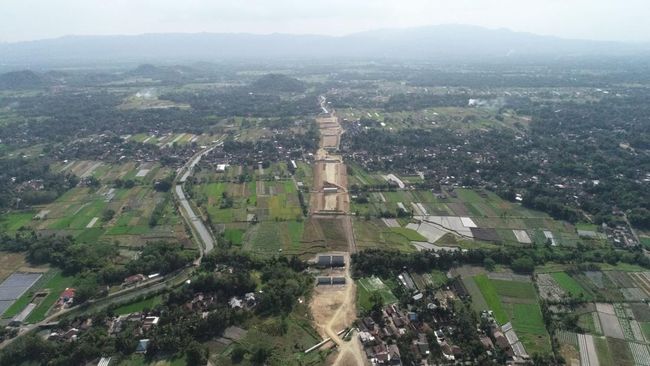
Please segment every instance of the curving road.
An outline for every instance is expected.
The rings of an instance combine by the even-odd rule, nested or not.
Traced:
[[[194,233],[198,236],[201,255],[208,253],[214,249],[215,244],[215,240],[207,226],[203,221],[194,211],[188,201],[183,189],[183,184],[192,173],[194,168],[203,157],[214,149],[222,144],[222,141],[215,145],[201,151],[195,155],[180,169],[175,183],[173,192],[180,205],[179,211]]]
[[[185,281],[193,270],[189,268],[166,276],[158,281],[153,281],[145,286],[128,288],[116,292],[102,298],[90,300],[83,306],[77,305],[52,314],[40,322],[22,327],[19,334],[15,337],[0,343],[0,350],[4,348],[22,336],[65,315],[78,312],[89,311],[88,307],[95,309],[99,307],[104,307],[117,302],[121,303],[145,294],[157,291]],[[202,255],[214,249],[215,241],[207,227],[200,217],[196,215],[189,203],[183,190],[182,185],[192,173],[195,166],[206,154],[223,143],[219,142],[213,146],[205,149],[194,155],[178,172],[174,185],[174,193],[180,205],[179,211],[199,240],[199,249]]]

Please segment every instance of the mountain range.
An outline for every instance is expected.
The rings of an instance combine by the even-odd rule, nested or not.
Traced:
[[[650,55],[650,44],[613,42],[566,39],[505,30],[462,25],[441,25],[424,27],[370,31],[341,36],[275,34],[265,35],[238,33],[177,33],[110,36],[67,36],[59,38],[15,43],[0,43],[0,65],[74,64],[120,62],[162,62],[244,60],[309,59],[322,60],[351,59],[384,59],[447,60],[477,58],[517,58],[538,57],[559,58],[568,57]]]

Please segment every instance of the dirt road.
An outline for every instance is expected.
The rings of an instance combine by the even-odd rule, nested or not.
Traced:
[[[351,336],[351,340],[347,342],[342,339],[337,335],[337,331],[334,327],[340,324],[341,320],[346,320],[346,315],[353,314],[356,316],[356,286],[350,275],[349,264],[346,269],[346,284],[345,293],[343,301],[332,317],[330,321],[325,328],[325,331],[338,346],[339,353],[336,359],[334,360],[333,365],[347,366],[356,365],[365,365],[367,361],[364,353],[357,336],[354,332]]]
[[[317,118],[321,136],[320,147],[316,154],[316,160],[314,164],[314,190],[312,194],[310,215],[317,220],[331,220],[343,215],[343,228],[348,244],[348,251],[345,255],[346,259],[345,273],[346,285],[341,287],[330,286],[316,287],[310,306],[316,327],[324,338],[329,337],[336,344],[338,352],[333,359],[331,364],[337,366],[360,366],[368,364],[364,351],[357,336],[353,333],[350,341],[343,340],[337,333],[351,326],[356,318],[356,286],[351,276],[350,259],[350,253],[355,253],[356,249],[349,210],[349,198],[347,186],[347,171],[341,156],[336,154],[343,131],[333,110],[328,112],[324,106],[327,100],[322,96],[321,101],[322,110],[328,115]]]

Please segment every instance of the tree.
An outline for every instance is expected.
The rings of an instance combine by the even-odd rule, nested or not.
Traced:
[[[495,267],[496,263],[492,258],[488,257],[487,256],[484,260],[483,264],[485,268],[489,271],[493,271]]]
[[[237,345],[233,350],[231,353],[231,360],[234,364],[238,364],[242,362],[245,356],[248,352],[247,350],[239,345]]]
[[[193,340],[188,346],[185,352],[186,356],[186,361],[188,365],[206,365],[208,358],[208,352],[206,348],[197,342]]]
[[[511,268],[516,272],[520,273],[529,274],[533,272],[534,270],[535,265],[533,260],[529,257],[528,256],[524,256],[516,259],[512,261]]]
[[[252,364],[257,365],[264,365],[271,354],[270,350],[264,346],[257,346],[257,348],[252,352],[251,359]]]
[[[104,222],[108,222],[114,218],[115,212],[113,209],[107,209],[102,212],[102,221]]]

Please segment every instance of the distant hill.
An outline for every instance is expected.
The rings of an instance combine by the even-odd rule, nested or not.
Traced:
[[[191,76],[196,74],[196,70],[183,66],[155,66],[151,64],[142,64],[137,67],[125,73],[127,76],[152,79],[156,80],[173,81],[181,81],[188,80]]]
[[[306,84],[300,80],[281,74],[267,74],[256,80],[250,85],[253,90],[260,92],[303,92],[306,88]]]
[[[306,59],[379,59],[474,60],[478,58],[498,58],[607,56],[650,55],[650,44],[637,44],[564,39],[500,29],[490,29],[456,24],[413,28],[370,31],[338,37],[327,36],[274,34],[268,35],[199,33],[193,34],[148,34],[132,36],[71,36],[37,41],[0,44],[0,65],[28,65],[52,63],[130,62],[159,64],[169,62],[235,60]]]
[[[11,89],[16,90],[38,88],[42,87],[48,84],[48,82],[45,77],[29,70],[20,70],[22,71],[17,71],[0,74],[0,89]]]

